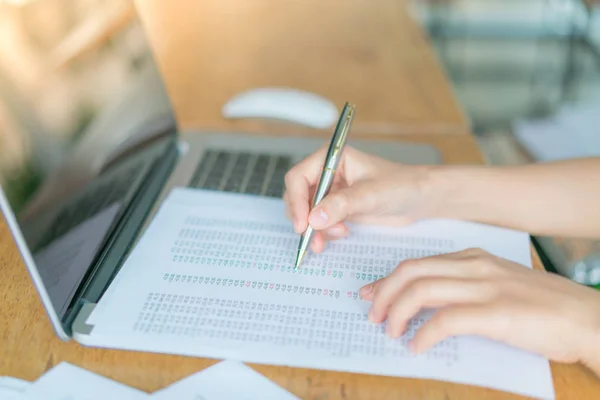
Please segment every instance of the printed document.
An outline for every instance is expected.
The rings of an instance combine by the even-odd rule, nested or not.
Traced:
[[[299,238],[284,215],[284,203],[279,199],[192,189],[176,189],[170,193],[116,278],[89,321],[94,321],[90,341],[101,346],[288,366],[403,377],[426,378],[482,386],[534,397],[555,398],[548,361],[542,357],[479,337],[451,337],[419,356],[408,351],[407,344],[433,311],[424,311],[413,319],[403,337],[390,340],[385,334],[385,324],[373,324],[366,318],[370,303],[359,298],[359,288],[386,275],[404,260],[476,247],[531,268],[530,242],[527,234],[479,224],[444,220],[424,221],[402,228],[351,225],[350,237],[329,244],[321,255],[308,254],[300,270],[293,269]]]

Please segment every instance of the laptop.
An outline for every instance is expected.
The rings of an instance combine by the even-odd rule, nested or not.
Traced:
[[[7,71],[0,63],[0,154],[0,197],[0,207],[49,319],[58,337],[66,341],[85,335],[89,326],[74,322],[84,321],[102,297],[110,295],[110,285],[164,198],[175,186],[279,198],[284,193],[284,176],[293,165],[329,141],[329,137],[296,137],[286,134],[279,136],[232,132],[201,131],[180,132],[166,92],[151,55],[146,54],[143,62],[121,79],[104,79],[104,75],[115,72],[94,61],[81,68],[64,68],[55,72],[42,62],[31,67],[45,69],[42,84],[34,91],[20,80],[14,69]],[[441,160],[436,149],[425,145],[352,139],[350,132],[349,146],[405,164],[437,164]],[[94,82],[85,80],[85,76],[107,82],[86,98],[77,88],[88,90]],[[357,114],[362,106],[357,104]]]

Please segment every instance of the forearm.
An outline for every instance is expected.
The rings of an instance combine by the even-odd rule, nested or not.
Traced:
[[[600,237],[600,158],[506,167],[460,166],[445,166],[432,170],[432,189],[439,197],[435,211],[437,217],[469,220],[513,228],[539,235],[581,237]]]

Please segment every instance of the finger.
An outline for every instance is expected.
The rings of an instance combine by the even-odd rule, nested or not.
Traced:
[[[282,197],[285,207],[285,216],[291,221],[293,220],[292,217],[289,200],[289,196],[287,191],[285,191],[283,197]]]
[[[483,304],[477,304],[475,305],[466,305],[447,308],[436,312],[431,319],[422,326],[417,332],[414,338],[409,345],[411,350],[417,353],[421,353],[427,350],[443,340],[452,336],[465,335],[472,335],[485,336],[494,340],[500,340],[489,325],[488,320],[490,316],[490,310]]]
[[[377,286],[382,284],[382,282],[388,277],[385,277],[362,287],[359,292],[360,296],[365,300],[370,301],[372,301]]]
[[[404,275],[396,278],[400,280],[390,284],[389,290],[395,285],[402,285],[402,277],[407,283],[412,279],[418,279],[422,277],[431,276],[466,277],[470,276],[476,278],[481,276],[480,270],[465,270],[463,263],[453,263],[454,269],[447,268],[447,262],[458,260],[463,260],[484,251],[478,249],[468,249],[466,250],[432,256],[428,256],[417,260],[408,260],[401,263],[391,275],[403,274]],[[366,285],[360,289],[361,297],[365,300],[372,301],[375,293],[378,291],[377,286],[382,285],[387,277],[385,277],[370,284]],[[384,288],[384,292],[388,290]],[[401,290],[401,288],[396,289]]]
[[[345,237],[349,234],[349,230],[344,224],[340,223],[325,231],[320,231],[315,233],[311,242],[310,250],[316,253],[320,253],[324,250],[325,246],[328,241],[337,240],[341,239]]]
[[[305,177],[294,171],[290,171],[286,176],[285,180],[286,190],[288,194],[289,212],[296,233],[301,233],[305,231],[307,227],[309,208],[309,184]]]
[[[467,248],[467,249],[440,254],[432,255],[420,258],[418,259],[424,261],[433,259],[444,260],[464,260],[471,259],[477,256],[482,256],[487,253],[483,250],[478,248]]]
[[[408,260],[401,263],[391,275],[396,275],[401,272],[399,270],[401,267],[404,278],[407,282],[412,278],[417,279],[420,277],[429,276],[443,276],[443,272],[450,272],[440,265],[440,270],[437,271],[430,267],[429,269],[422,266],[428,264],[425,264],[429,258],[433,258],[437,257],[441,260],[445,259],[445,255],[440,255],[436,256],[427,257],[417,260]],[[375,292],[382,290],[376,287],[382,285],[388,277],[384,277],[376,281],[364,286],[360,290],[360,296],[364,299],[372,302]],[[402,283],[395,280],[395,285],[399,285]],[[398,288],[399,291],[402,288]]]
[[[329,241],[341,239],[347,237],[349,233],[349,229],[347,227],[344,223],[339,223],[323,231],[325,241]]]
[[[324,250],[325,244],[325,240],[323,236],[323,233],[319,232],[315,232],[312,239],[310,244],[310,248],[313,253],[320,253]]]
[[[369,314],[369,318],[372,322],[379,323],[386,318],[389,308],[394,300],[403,289],[413,281],[429,277],[462,278],[466,279],[471,278],[477,278],[479,274],[474,274],[469,268],[465,268],[461,259],[449,259],[442,256],[435,256],[421,259],[408,260],[403,262],[387,277],[376,285],[373,289],[371,296],[372,305]]]
[[[346,187],[329,193],[310,213],[309,218],[309,222],[312,227],[317,230],[326,229],[346,219],[352,215],[358,213],[368,213],[373,211],[380,202],[380,198],[375,190],[370,190],[371,183],[367,182],[359,182],[350,187]]]
[[[431,257],[427,257],[427,259],[444,259],[453,262],[455,268],[463,269],[465,274],[472,277],[476,277],[480,278],[484,277],[501,276],[507,272],[506,263],[497,257],[480,248],[467,248],[467,249],[459,251]]]
[[[284,179],[289,201],[289,206],[295,231],[299,234],[307,229],[310,200],[310,188],[315,185],[321,173],[323,160],[325,153],[325,149],[320,149],[295,166],[287,172]]]
[[[459,304],[480,304],[488,301],[493,292],[486,282],[480,281],[451,278],[426,278],[415,281],[406,287],[397,297],[389,310],[387,318],[387,334],[391,337],[400,337],[406,329],[407,322],[423,309],[453,306]]]
[[[484,250],[480,248],[468,248],[463,250],[452,252],[447,253],[437,256],[448,259],[459,260],[463,260],[481,257],[487,256],[491,255]]]
[[[451,258],[446,258],[446,255],[435,256],[427,257],[416,260],[407,260],[403,262],[387,277],[382,278],[370,284],[366,285],[360,289],[361,297],[366,300],[372,301],[376,292],[379,292],[380,299],[377,301],[385,302],[389,295],[393,295],[392,290],[395,289],[399,291],[402,290],[403,281],[407,283],[412,279],[418,279],[422,277],[433,276],[456,276],[458,277],[466,275],[466,273],[461,274],[444,267]],[[394,278],[392,283],[387,281],[390,276]],[[378,286],[385,285],[382,289]]]

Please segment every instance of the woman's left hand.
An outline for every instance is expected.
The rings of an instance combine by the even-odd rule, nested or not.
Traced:
[[[392,337],[401,336],[406,328],[408,321],[422,309],[428,308],[439,309],[418,331],[410,345],[415,352],[422,352],[448,337],[459,335],[476,335],[488,338],[543,355],[551,360],[570,363],[580,361],[586,364],[600,376],[600,349],[596,350],[600,341],[600,294],[596,291],[556,275],[527,268],[478,249],[470,249],[465,251],[403,262],[388,276],[362,288],[360,292],[362,298],[372,302],[368,317],[372,322],[379,323],[387,320],[387,334]]]

